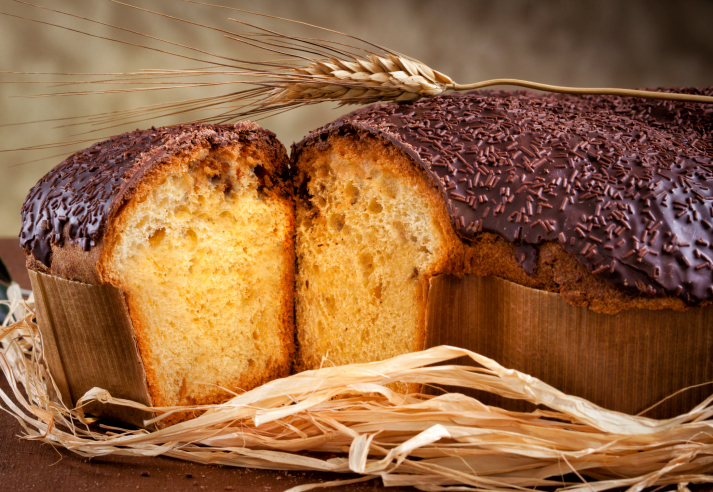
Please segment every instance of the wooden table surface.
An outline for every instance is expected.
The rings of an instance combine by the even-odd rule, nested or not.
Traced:
[[[7,267],[12,279],[18,283],[24,289],[31,289],[29,276],[25,267],[25,256],[19,245],[19,238],[0,238],[0,257]]]
[[[140,458],[115,456],[87,459],[61,448],[55,448],[46,444],[21,439],[22,427],[11,415],[4,411],[0,411],[0,490],[23,491],[27,490],[38,491],[91,490],[100,489],[104,492],[132,489],[179,491],[186,490],[207,490],[211,491],[232,490],[279,492],[298,485],[352,478],[356,476],[319,472],[286,472],[201,465],[168,458]],[[24,257],[17,238],[0,238],[0,255],[14,279],[24,288],[30,288],[28,275],[24,265]],[[364,492],[384,489],[379,480],[365,482],[328,489],[346,492]],[[7,394],[10,386],[0,373],[0,388]],[[414,491],[409,487],[396,487],[387,489],[394,492]]]

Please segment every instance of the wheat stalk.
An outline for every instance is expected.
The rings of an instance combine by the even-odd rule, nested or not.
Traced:
[[[458,84],[447,75],[432,69],[420,61],[401,55],[388,54],[384,56],[355,57],[354,62],[335,58],[324,60],[315,60],[305,68],[295,68],[293,76],[285,75],[284,86],[273,91],[272,100],[276,102],[295,101],[337,101],[343,104],[369,104],[377,102],[407,102],[440,95],[448,91],[468,91],[489,87],[506,85],[557,93],[587,95],[610,95],[690,102],[713,103],[713,97],[690,94],[611,88],[581,88],[558,86],[516,79],[493,79],[470,84]]]
[[[46,7],[32,6],[88,22],[98,24],[172,46],[175,51],[85,32],[89,36],[153,51],[193,62],[199,62],[208,67],[194,70],[152,70],[129,73],[103,74],[83,74],[101,76],[100,80],[60,81],[61,86],[86,84],[119,85],[116,89],[53,92],[35,96],[59,96],[146,91],[162,91],[188,87],[224,86],[228,88],[249,83],[250,88],[237,91],[228,90],[222,95],[183,100],[106,113],[66,118],[69,126],[89,125],[91,134],[128,124],[136,124],[171,116],[210,112],[209,116],[189,119],[194,122],[226,123],[246,118],[267,117],[302,106],[333,101],[341,105],[366,104],[381,102],[410,102],[421,98],[438,96],[450,91],[466,91],[505,85],[558,93],[607,95],[659,99],[686,102],[713,103],[713,97],[700,95],[612,88],[581,88],[557,86],[516,79],[502,78],[461,85],[448,76],[411,57],[347,34],[300,22],[223,6],[214,7],[300,24],[346,38],[348,43],[283,34],[236,19],[230,20],[255,30],[250,32],[232,32],[123,3],[117,0],[108,0],[127,7],[216,32],[231,40],[260,49],[262,53],[277,53],[283,58],[276,60],[244,61],[135,31]],[[230,76],[228,82],[176,82],[177,78],[196,78]],[[77,32],[83,32],[57,24],[4,13],[37,23]],[[185,0],[191,3],[212,5],[193,0]]]

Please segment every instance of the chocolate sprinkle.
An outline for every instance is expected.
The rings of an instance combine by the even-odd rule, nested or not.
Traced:
[[[407,104],[380,104],[358,110],[311,134],[293,148],[293,160],[304,146],[329,134],[372,134],[402,147],[425,171],[444,195],[454,228],[467,241],[484,231],[498,234],[515,245],[517,261],[532,275],[535,245],[554,240],[596,275],[631,296],[676,296],[690,306],[713,300],[711,252],[713,241],[713,105],[606,96],[538,95],[526,92],[496,92],[446,95]],[[674,90],[692,94],[713,95],[713,88]],[[703,263],[694,257],[695,248],[707,255]]]
[[[201,147],[221,147],[240,141],[248,141],[268,137],[274,139],[274,134],[250,122],[243,122],[233,125],[185,125],[134,131],[113,137],[72,155],[50,171],[31,189],[22,208],[22,227],[20,235],[20,244],[27,254],[49,267],[51,260],[51,245],[61,246],[67,238],[86,251],[97,245],[109,219],[133,194],[140,181],[150,171],[173,157],[190,152]]]

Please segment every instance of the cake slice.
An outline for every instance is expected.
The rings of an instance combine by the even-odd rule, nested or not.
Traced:
[[[359,110],[315,131],[293,147],[292,162],[296,169],[297,243],[296,317],[298,330],[298,367],[317,368],[325,357],[337,364],[377,360],[424,348],[429,280],[440,273],[494,275],[528,287],[558,293],[571,304],[610,314],[633,308],[680,310],[713,302],[713,241],[711,111],[704,105],[612,97],[588,97],[501,92],[448,95],[406,104],[382,104]],[[711,89],[687,91],[710,94]]]
[[[453,260],[461,256],[462,247],[450,224],[444,200],[421,169],[413,165],[405,152],[356,128],[355,132],[333,133],[328,139],[302,149],[297,160],[297,254],[298,272],[296,286],[299,357],[298,368],[305,369],[318,367],[324,357],[337,364],[382,360],[399,354],[422,349],[425,341],[425,320],[429,278],[439,273],[457,270]]]
[[[294,349],[293,290],[294,276],[294,203],[286,151],[272,133],[248,122],[231,125],[193,125],[137,131],[120,135],[78,152],[49,172],[30,192],[23,207],[22,243],[30,270],[88,284],[115,286],[123,291],[145,373],[151,403],[156,406],[214,403],[290,372]]]

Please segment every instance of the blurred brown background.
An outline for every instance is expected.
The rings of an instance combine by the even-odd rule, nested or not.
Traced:
[[[499,77],[519,78],[560,85],[626,87],[713,86],[713,1],[525,0],[494,1],[418,0],[389,0],[330,1],[324,0],[261,1],[215,0],[223,5],[294,19],[346,32],[412,56],[464,83]],[[73,116],[84,122],[83,116],[185,98],[222,94],[236,86],[172,91],[28,98],[23,96],[68,90],[113,89],[126,86],[66,86],[55,83],[84,79],[80,76],[0,74],[0,151],[86,138],[94,139],[140,127],[176,123],[186,117],[164,118],[120,126],[99,133],[76,135],[87,131],[87,127],[60,127],[67,122],[27,123]],[[194,68],[201,64],[8,16],[0,16],[0,70],[7,72],[126,72],[157,68]],[[108,0],[31,0],[38,4],[159,37],[226,56],[259,58],[256,52],[207,29],[138,11]],[[20,207],[28,190],[43,174],[73,151],[88,145],[0,153],[0,236],[17,236],[20,224]],[[140,7],[234,31],[241,29],[230,17],[293,34],[322,36],[295,25],[177,0],[126,0]],[[189,54],[187,50],[72,17],[7,0],[0,0],[0,11],[62,25],[78,30]],[[259,122],[274,131],[287,147],[308,132],[349,110],[325,104],[297,110]]]

